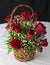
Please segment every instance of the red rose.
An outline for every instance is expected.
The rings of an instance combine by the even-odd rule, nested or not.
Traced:
[[[13,23],[12,26],[12,30],[18,33],[21,33],[22,30],[19,23]]]
[[[22,42],[16,38],[14,39],[12,39],[11,42],[11,46],[16,49],[19,50],[22,48]]]
[[[30,20],[31,13],[29,12],[31,11],[23,11],[25,12],[21,12],[21,16],[22,20]]]
[[[45,40],[41,40],[39,44],[40,45],[45,47],[49,45],[48,44],[47,39],[43,39]]]
[[[10,21],[11,15],[7,15],[9,16],[6,16],[5,20],[9,23],[10,23]]]
[[[34,30],[30,29],[30,30],[27,35],[28,39],[34,39]]]
[[[39,23],[38,23],[35,29],[35,31],[39,34],[45,34],[46,32],[46,28],[41,22]]]

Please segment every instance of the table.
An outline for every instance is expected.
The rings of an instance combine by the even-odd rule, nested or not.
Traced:
[[[7,52],[7,46],[5,44],[5,39],[6,41],[7,37],[5,37],[8,33],[5,28],[5,27],[7,24],[8,23],[0,24],[0,65],[18,65],[16,64],[21,65],[50,65],[50,23],[48,22],[43,22],[41,23],[45,23],[44,24],[47,28],[47,32],[46,36],[48,40],[48,42],[49,44],[47,48],[44,48],[42,53],[37,52],[35,56],[35,59],[32,60],[28,62],[21,62],[15,59],[13,53],[13,52],[8,55]]]

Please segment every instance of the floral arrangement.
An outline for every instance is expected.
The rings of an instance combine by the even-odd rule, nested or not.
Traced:
[[[8,16],[7,15],[5,19],[8,22],[8,25],[6,26],[6,28],[8,30],[9,34],[8,40],[6,41],[6,43],[8,47],[8,53],[10,53],[11,51],[15,51],[17,52],[22,49],[24,50],[28,50],[30,53],[33,53],[33,51],[36,49],[36,50],[38,50],[39,52],[42,52],[43,51],[43,47],[45,47],[48,46],[47,38],[45,38],[45,35],[47,32],[46,32],[46,28],[45,25],[42,23],[41,22],[37,22],[38,14],[34,12],[31,14],[31,12],[30,11],[23,11],[23,12],[20,12],[20,15],[19,16],[14,16],[14,18],[13,18],[12,23],[10,22],[10,19],[11,19],[11,15],[8,15]],[[11,25],[10,24],[11,24]]]

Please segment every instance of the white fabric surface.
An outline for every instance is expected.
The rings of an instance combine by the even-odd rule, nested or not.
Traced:
[[[5,28],[5,27],[7,24],[8,23],[2,24],[0,24],[0,65],[18,65],[16,64],[21,65],[50,65],[50,23],[44,22],[43,22],[47,28],[47,32],[46,36],[48,40],[48,45],[49,43],[48,47],[44,48],[42,53],[37,52],[34,59],[28,62],[21,62],[15,59],[13,55],[13,52],[8,55],[7,52],[7,46],[5,44],[5,40],[8,38],[5,37],[8,33]]]

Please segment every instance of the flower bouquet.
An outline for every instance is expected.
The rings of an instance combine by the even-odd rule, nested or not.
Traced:
[[[5,20],[9,23],[8,24],[6,27],[7,31],[8,29],[9,34],[8,41],[7,39],[6,43],[8,47],[8,55],[12,50],[14,53],[15,58],[19,60],[20,61],[21,61],[25,62],[30,60],[34,58],[36,50],[39,50],[37,51],[42,52],[43,48],[44,47],[48,46],[48,43],[46,38],[45,37],[46,32],[46,28],[43,23],[39,22],[37,22],[38,14],[34,12],[32,8],[30,6],[23,4],[25,5],[22,4],[17,6],[16,6],[12,12],[11,15],[7,16],[6,16]],[[29,11],[25,11],[19,13],[21,14],[13,17],[15,11],[20,7],[23,7],[21,6],[28,7],[32,12],[32,13]]]

